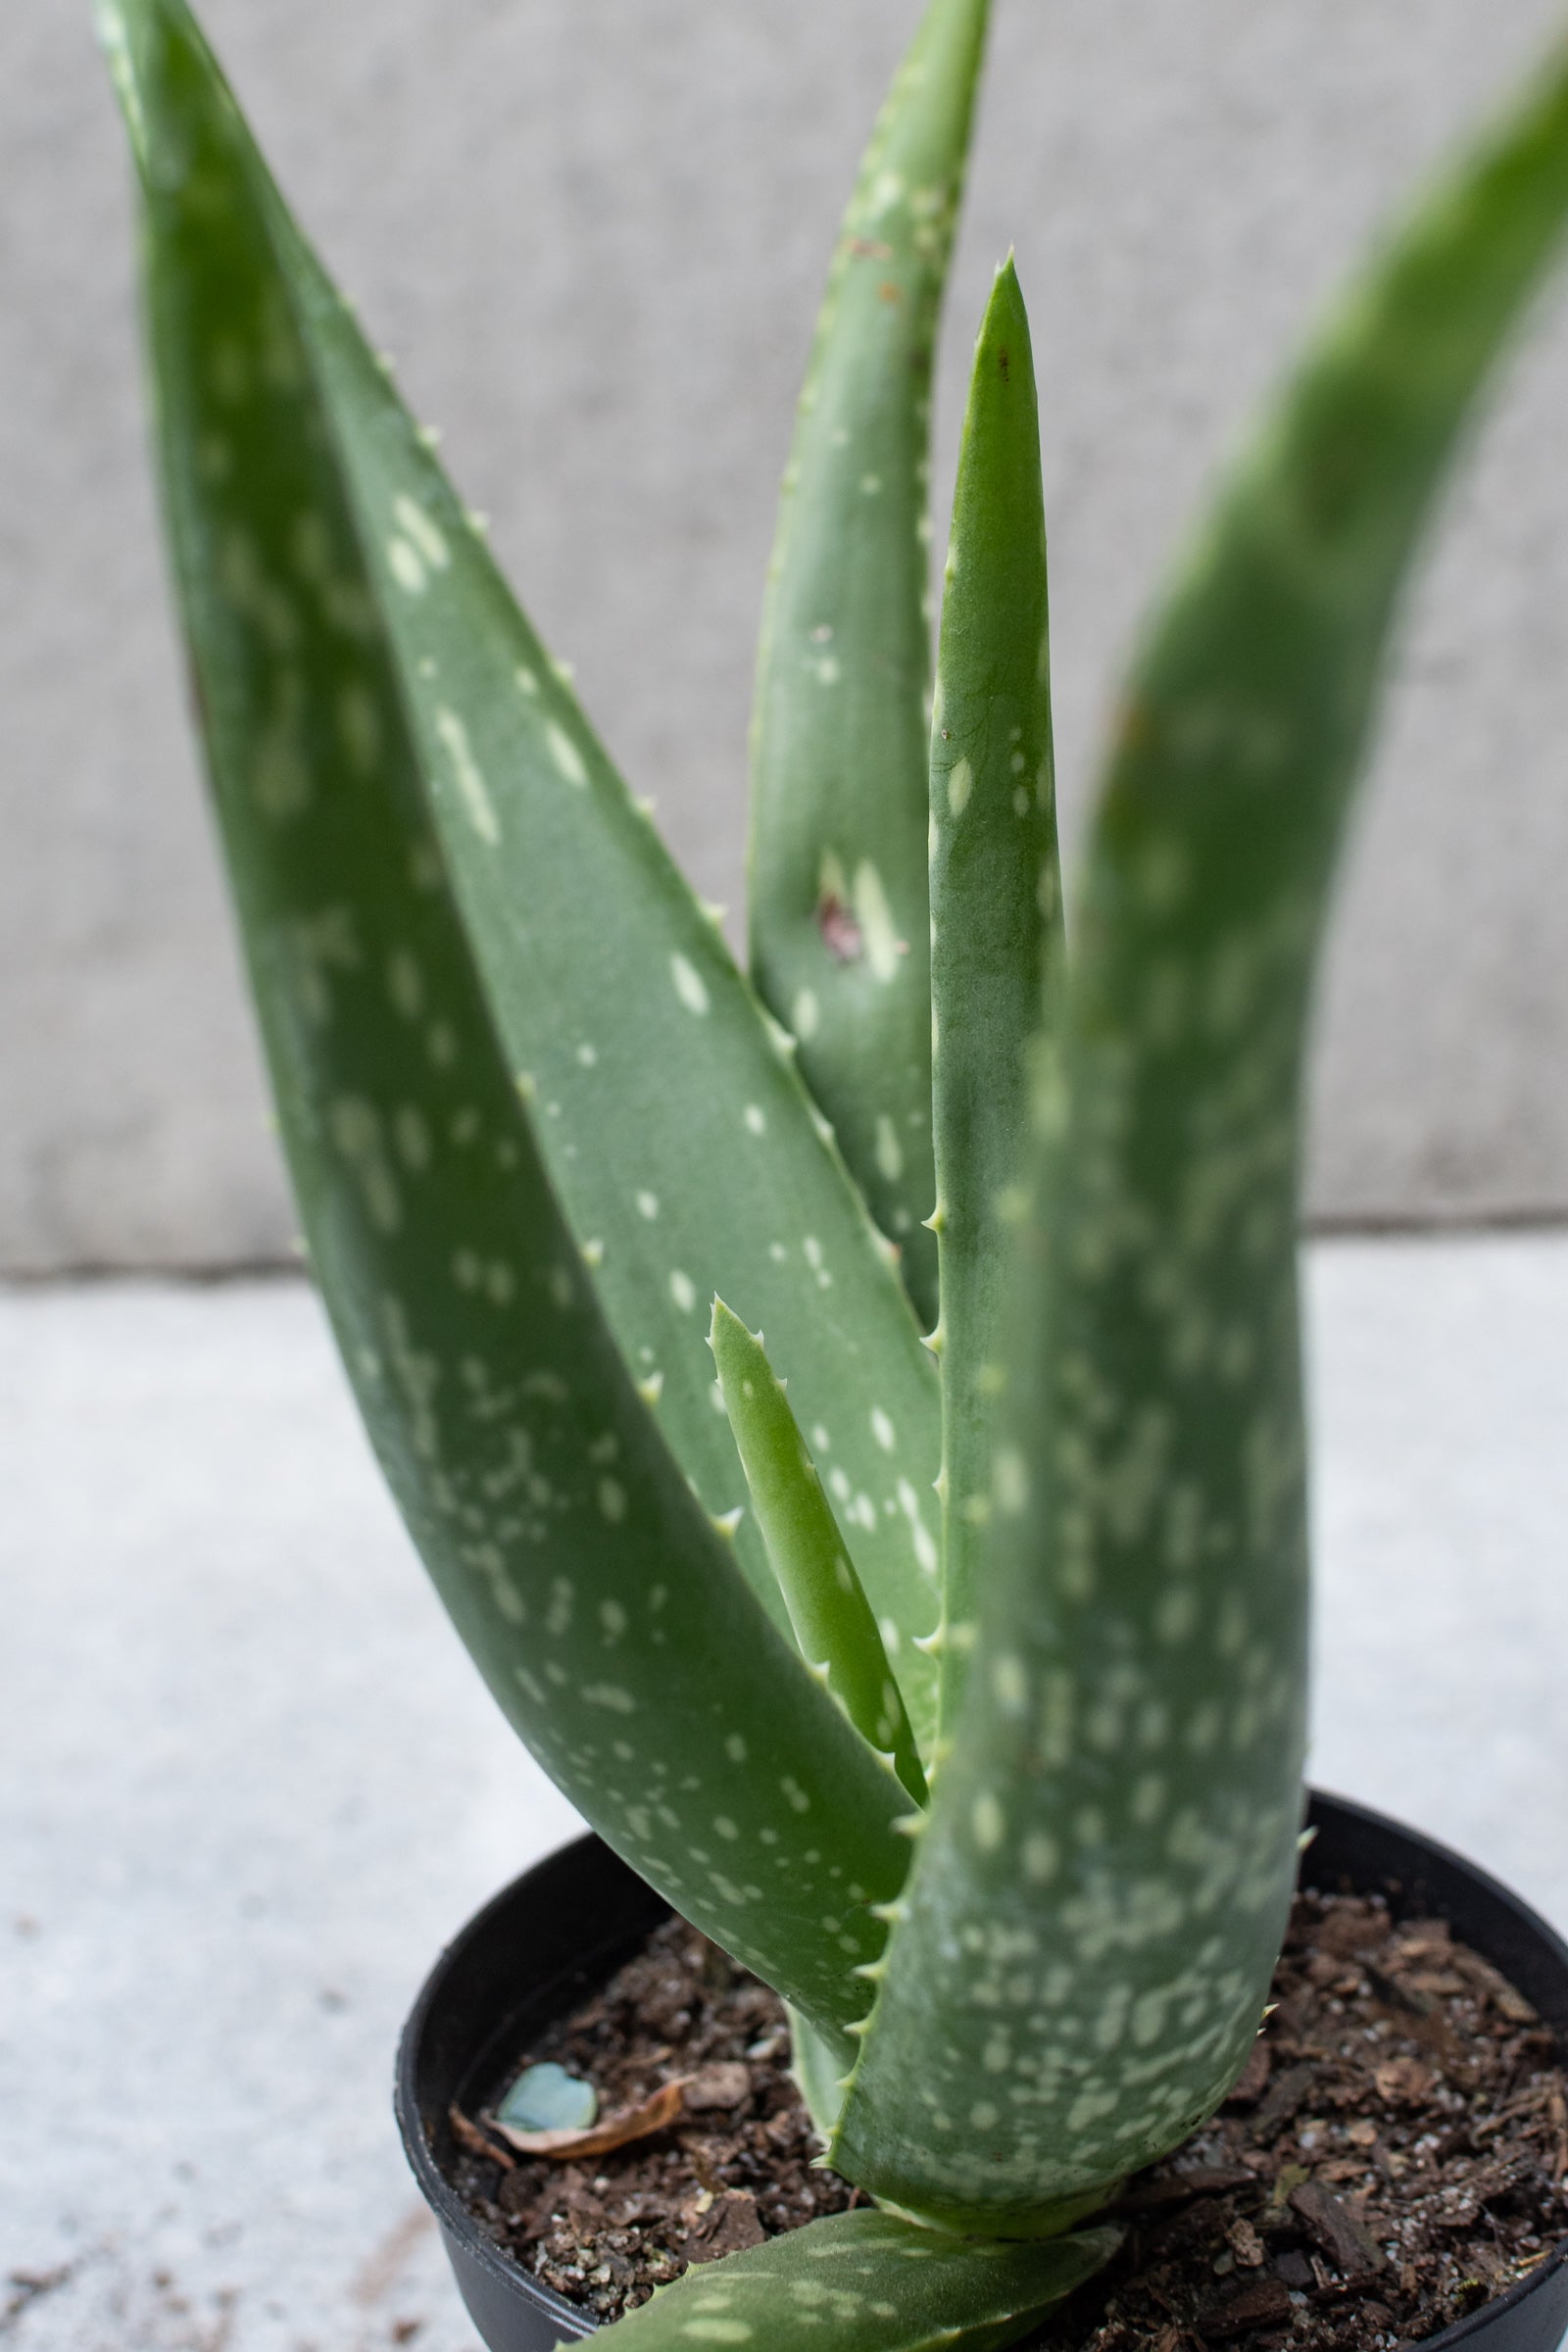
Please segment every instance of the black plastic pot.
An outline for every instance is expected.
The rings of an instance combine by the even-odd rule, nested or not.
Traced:
[[[445,2179],[439,2160],[450,2155],[449,2108],[480,2105],[511,2057],[547,2022],[567,2011],[607,1979],[668,1913],[668,1907],[595,1837],[573,1842],[522,1876],[479,1912],[442,1954],[410,2015],[399,2052],[394,2104],[404,2144],[419,2186],[436,2215],[462,2296],[490,2352],[544,2352],[596,2331],[590,2319],[515,2265],[484,2235]],[[1379,1815],[1335,1797],[1313,1793],[1307,1818],[1317,1834],[1302,1866],[1305,1883],[1328,1889],[1386,1893],[1396,1915],[1440,1917],[1526,1994],[1568,2050],[1568,1945],[1519,1899],[1457,1854]],[[1555,2352],[1568,2327],[1567,2239],[1522,2282],[1430,2340],[1420,2352]]]

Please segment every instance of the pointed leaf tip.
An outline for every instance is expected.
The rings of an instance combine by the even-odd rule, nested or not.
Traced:
[[[933,1109],[943,1317],[934,1337],[944,1395],[944,1594],[949,1623],[971,1614],[984,1535],[974,1504],[989,1493],[995,1409],[985,1370],[1004,1358],[1020,1250],[1002,1204],[1025,1185],[1035,1161],[1030,1076],[1051,977],[1060,958],[1045,534],[1038,416],[1027,313],[1010,252],[997,272],[976,344],[954,506],[952,573],[942,614],[938,672],[939,719],[932,728],[929,802],[933,1012],[944,1045],[934,1069]],[[961,1700],[966,1655],[952,1640],[943,1645],[940,1725],[951,1730]]]
[[[920,1226],[931,1194],[929,950],[925,854],[926,690],[930,663],[926,493],[931,355],[964,169],[988,9],[977,0],[937,0],[925,11],[865,153],[836,249],[787,466],[759,660],[753,734],[750,955],[759,993],[800,1036],[802,1068],[879,1228],[903,1249],[899,1273],[922,1321],[936,1316],[936,1252]]]
[[[147,127],[133,40],[133,29],[127,15],[127,0],[94,0],[93,17],[97,40],[105,58],[138,172],[144,174],[149,165]]]

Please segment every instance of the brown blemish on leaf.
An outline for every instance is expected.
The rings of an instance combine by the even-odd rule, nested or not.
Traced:
[[[840,963],[849,964],[860,960],[864,953],[863,933],[852,910],[835,894],[828,892],[819,901],[816,912],[817,924],[825,945]]]

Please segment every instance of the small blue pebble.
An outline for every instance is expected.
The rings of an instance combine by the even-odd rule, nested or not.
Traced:
[[[592,2084],[571,2076],[557,2063],[547,2062],[527,2067],[512,2084],[496,2112],[498,2122],[521,2132],[586,2130],[596,2122],[599,2098]]]

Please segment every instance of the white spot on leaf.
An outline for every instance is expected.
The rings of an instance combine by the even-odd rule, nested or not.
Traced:
[[[443,704],[434,711],[434,727],[449,755],[465,809],[474,830],[488,845],[495,846],[501,839],[500,825],[483,776],[473,757],[466,726],[454,711]]]
[[[902,1149],[891,1118],[886,1113],[878,1115],[875,1132],[875,1157],[878,1170],[889,1183],[896,1182],[903,1172],[904,1160]]]
[[[994,1460],[993,1484],[998,1508],[1006,1516],[1019,1517],[1028,1506],[1030,1488],[1028,1468],[1022,1456],[1014,1446],[998,1447]]]
[[[551,720],[546,723],[545,734],[553,763],[568,783],[580,788],[587,785],[587,770],[578,747],[558,722]]]
[[[415,547],[401,535],[393,534],[386,544],[386,560],[394,581],[410,595],[422,594],[426,584],[425,569]]]
[[[997,1798],[991,1791],[982,1791],[971,1806],[971,1826],[975,1842],[981,1851],[992,1852],[1001,1847],[1005,1832],[1004,1816]]]
[[[1059,1852],[1055,1840],[1044,1831],[1036,1831],[1027,1836],[1023,1842],[1021,1857],[1024,1875],[1032,1884],[1041,1885],[1050,1883],[1058,1868]]]
[[[903,950],[879,872],[873,862],[863,859],[856,869],[853,887],[853,902],[870,970],[876,979],[885,983],[894,979],[900,967]]]
[[[707,1014],[710,1004],[706,985],[693,965],[683,955],[676,953],[670,956],[670,967],[677,995],[690,1011],[700,1016]]]
[[[393,514],[407,539],[432,570],[445,570],[451,562],[446,539],[432,518],[405,492],[393,501]]]

